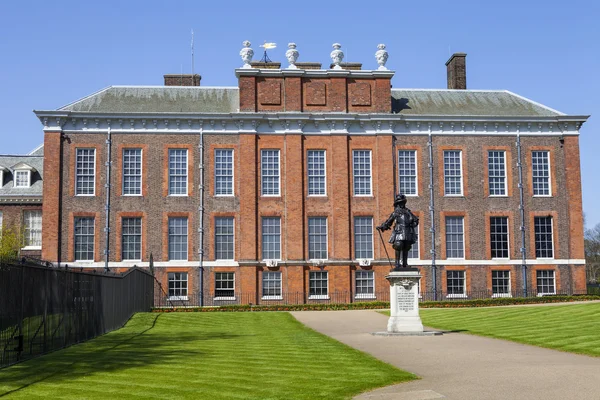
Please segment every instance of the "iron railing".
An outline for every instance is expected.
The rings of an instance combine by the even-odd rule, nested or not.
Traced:
[[[17,260],[0,260],[0,368],[76,343],[81,342],[122,327],[135,312],[150,311],[153,303],[153,276],[147,272],[140,269],[134,268],[122,274],[108,274],[85,272],[68,268],[55,268],[33,259],[22,258]]]
[[[390,302],[390,293],[389,289],[367,294],[358,294],[348,291],[331,292],[327,295],[312,296],[304,292],[291,292],[283,293],[279,296],[263,296],[259,293],[253,292],[208,292],[204,293],[202,301],[197,293],[191,293],[186,296],[170,296],[164,291],[155,290],[154,307],[198,307],[202,305],[207,306],[218,306],[247,304],[258,305],[287,305],[323,303],[328,304],[342,304],[364,302]],[[460,294],[453,294],[442,291],[432,292],[434,291],[421,292],[419,296],[420,301],[455,301],[485,299],[501,297],[530,297],[557,295],[573,295],[586,294],[586,292],[574,293],[569,290],[563,290],[552,293],[538,293],[536,289],[529,288],[526,296],[520,289],[508,293],[496,294],[490,290],[470,291]]]

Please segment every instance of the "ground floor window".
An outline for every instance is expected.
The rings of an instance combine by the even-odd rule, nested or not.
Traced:
[[[169,298],[172,300],[187,300],[188,290],[188,274],[181,272],[169,272],[168,275],[168,280]]]
[[[235,298],[235,277],[233,272],[216,272],[215,275],[215,298]]]
[[[309,276],[309,298],[328,298],[328,271],[310,271]]]
[[[506,270],[501,271],[499,270],[492,270],[492,293],[494,297],[507,297],[511,295],[510,278],[510,271]]]
[[[374,287],[374,271],[358,270],[355,274],[355,298],[375,298]]]
[[[447,297],[466,297],[465,271],[446,271],[447,277]]]
[[[262,295],[263,299],[281,299],[282,297],[281,272],[272,272],[263,272],[262,287]]]
[[[555,270],[536,270],[537,286],[537,291],[538,295],[551,294],[556,294],[555,275]]]

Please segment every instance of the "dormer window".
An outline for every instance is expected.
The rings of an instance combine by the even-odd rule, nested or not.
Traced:
[[[15,188],[29,188],[31,185],[31,178],[32,172],[36,172],[36,169],[25,163],[19,163],[11,168],[13,172],[13,183]]]
[[[0,189],[4,184],[4,172],[9,170],[1,165],[0,166]]]

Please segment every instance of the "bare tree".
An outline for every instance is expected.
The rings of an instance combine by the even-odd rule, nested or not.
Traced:
[[[600,280],[600,223],[590,229],[586,229],[584,238],[585,244],[586,270],[586,274],[588,282],[593,283],[598,283]]]

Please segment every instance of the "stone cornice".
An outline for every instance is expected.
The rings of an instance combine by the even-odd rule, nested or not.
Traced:
[[[449,135],[508,135],[513,136],[517,134],[533,136],[546,135],[578,135],[581,124],[587,120],[587,116],[523,117],[442,116],[424,115],[326,113],[254,113],[200,114],[167,113],[159,114],[137,113],[107,114],[55,111],[36,111],[36,115],[43,122],[45,132],[59,131],[70,133],[84,132],[93,133],[105,133],[110,126],[112,133],[191,134],[202,132],[212,134],[293,134],[316,135]]]
[[[325,70],[313,70],[291,69],[272,69],[242,68],[235,70],[236,77],[245,76],[249,76],[282,77],[291,76],[295,77],[299,76],[307,78],[324,78],[337,77],[358,78],[386,78],[391,79],[394,75],[396,71],[384,70],[346,70],[342,69],[338,70],[331,69]]]
[[[0,203],[5,204],[19,204],[23,203],[30,204],[41,204],[43,201],[42,196],[4,196],[0,195]]]

